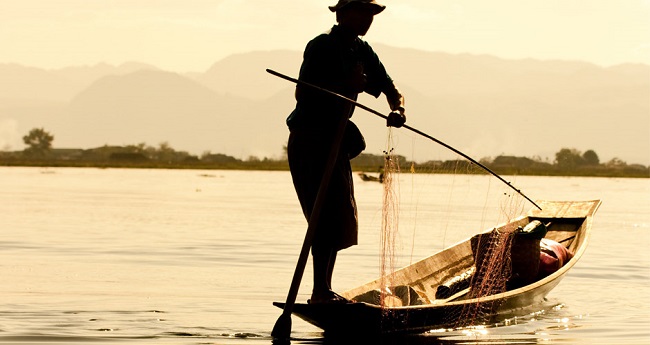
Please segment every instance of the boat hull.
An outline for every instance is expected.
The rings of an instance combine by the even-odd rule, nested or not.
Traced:
[[[415,333],[424,332],[436,329],[451,328],[471,325],[465,321],[472,320],[472,325],[490,322],[497,322],[499,315],[523,315],[529,313],[531,307],[542,305],[547,294],[560,282],[563,275],[534,289],[526,289],[520,293],[510,294],[506,296],[494,298],[488,298],[481,302],[474,301],[410,307],[383,308],[379,306],[366,303],[330,304],[322,304],[314,305],[299,303],[294,305],[293,314],[331,334],[349,334],[359,332],[366,334],[385,333]],[[487,315],[487,318],[474,319],[474,315],[477,310],[481,310],[481,314]],[[274,303],[277,307],[284,308],[284,303]]]
[[[468,288],[445,300],[436,300],[434,288],[440,285],[445,280],[467,270],[474,265],[472,252],[469,239],[395,272],[388,277],[388,281],[397,281],[418,291],[418,294],[432,297],[426,304],[387,307],[361,302],[342,304],[310,304],[298,303],[293,306],[292,313],[302,319],[324,330],[326,334],[347,334],[355,332],[363,332],[364,334],[411,333],[423,332],[435,329],[450,328],[481,324],[498,321],[499,317],[529,314],[537,306],[541,306],[548,294],[556,287],[585,251],[591,231],[592,218],[600,204],[599,200],[592,201],[569,202],[537,201],[543,210],[531,210],[527,216],[521,217],[501,226],[518,226],[537,220],[550,225],[546,238],[551,239],[563,244],[573,253],[573,257],[563,266],[553,273],[525,286],[484,297],[472,298]],[[384,280],[378,279],[341,294],[351,300],[362,293],[379,289]],[[277,307],[284,308],[284,303],[276,303]]]

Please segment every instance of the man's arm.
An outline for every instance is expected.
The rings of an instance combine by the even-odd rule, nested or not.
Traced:
[[[383,91],[386,96],[389,106],[392,111],[389,115],[387,121],[387,126],[397,127],[398,128],[402,126],[406,122],[405,107],[405,101],[404,97],[395,85],[391,82],[389,86]]]

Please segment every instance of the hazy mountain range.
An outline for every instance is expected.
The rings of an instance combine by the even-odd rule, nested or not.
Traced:
[[[144,142],[153,146],[166,142],[175,149],[198,154],[208,151],[244,158],[253,155],[260,157],[280,157],[288,132],[284,120],[295,104],[292,84],[266,73],[266,67],[296,77],[301,61],[301,51],[266,51],[234,55],[217,62],[205,72],[178,74],[140,63],[127,63],[120,66],[100,65],[47,70],[14,64],[0,64],[0,150],[19,150],[23,148],[22,137],[33,127],[43,127],[55,136],[54,148],[90,148],[105,145],[126,145]],[[576,61],[507,60],[491,56],[429,52],[376,45],[376,50],[392,76],[406,95],[408,123],[477,159],[501,154],[554,159],[554,154],[562,148],[594,149],[603,162],[617,157],[629,163],[650,164],[650,65],[630,64],[607,67]],[[419,161],[454,157],[435,144],[401,129],[395,131],[394,146],[398,153]],[[358,109],[353,119],[366,135],[369,153],[380,153],[387,148],[387,130],[382,119]],[[388,111],[383,96],[378,100],[365,95],[359,101],[382,112]]]

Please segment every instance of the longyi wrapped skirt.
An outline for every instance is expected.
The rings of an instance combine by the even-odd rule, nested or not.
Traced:
[[[345,249],[358,243],[358,233],[357,208],[354,193],[351,166],[346,153],[341,150],[328,185],[326,197],[315,232],[312,248],[313,252]],[[330,151],[332,139],[324,136],[322,132],[299,129],[293,129],[290,134],[287,149],[288,158],[293,182],[305,218],[309,221],[316,199]]]

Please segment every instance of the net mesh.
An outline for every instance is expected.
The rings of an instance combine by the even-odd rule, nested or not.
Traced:
[[[399,285],[404,283],[391,278],[397,267],[399,232],[400,223],[405,223],[413,229],[408,250],[411,261],[414,256],[420,259],[446,247],[451,237],[454,242],[465,238],[450,235],[448,229],[456,229],[457,225],[467,223],[467,214],[459,215],[455,209],[464,197],[478,198],[475,190],[485,191],[481,201],[471,200],[476,206],[476,224],[470,229],[472,236],[487,228],[486,224],[506,224],[523,213],[525,204],[524,199],[509,192],[501,185],[495,188],[491,179],[481,168],[462,159],[446,161],[437,160],[420,163],[409,162],[403,157],[395,154],[393,133],[389,130],[387,148],[384,152],[382,222],[380,245],[380,304],[386,316],[391,313],[391,307],[417,304],[415,298],[430,304],[436,297],[411,288]],[[456,289],[469,291],[462,299],[476,299],[477,303],[471,303],[445,316],[447,325],[452,328],[473,326],[483,323],[494,310],[495,305],[481,302],[482,297],[504,292],[508,289],[508,282],[512,277],[512,252],[514,227],[503,226],[483,236],[478,236],[473,240],[475,264],[460,271],[455,278]],[[421,230],[417,232],[420,236],[416,239],[416,226],[424,217],[428,220],[423,222],[425,226],[435,220],[433,227],[437,230],[436,242],[427,239]],[[400,203],[400,170],[405,170],[410,178],[410,194],[406,202]],[[436,186],[436,191],[447,187],[448,193],[434,196],[429,195],[423,196],[417,193],[428,190],[422,185],[441,183],[437,177],[444,175],[445,187]],[[428,254],[421,257],[416,254],[423,252],[422,248],[415,249],[423,244],[429,245]],[[421,204],[422,199],[430,200],[434,198],[436,203],[432,206],[427,203],[425,210]],[[482,175],[486,178],[467,178]],[[471,185],[478,180],[481,186]],[[402,174],[402,181],[409,178]],[[406,217],[404,222],[399,219]]]
[[[395,271],[396,262],[395,258],[399,221],[399,205],[398,184],[395,178],[399,173],[400,169],[399,164],[399,157],[393,154],[393,149],[389,146],[384,152],[383,182],[382,227],[380,242],[380,271],[381,283],[380,304],[382,307],[389,306],[396,304],[391,300],[395,298],[391,286],[395,284],[389,277],[391,273]],[[388,142],[392,144],[392,130],[389,129],[389,138]]]

